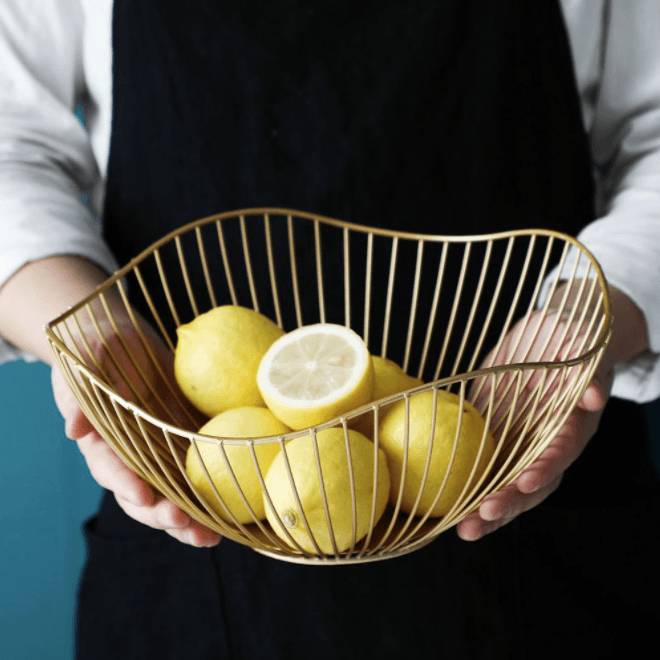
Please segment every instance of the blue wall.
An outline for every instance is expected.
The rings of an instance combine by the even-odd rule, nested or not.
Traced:
[[[0,532],[0,657],[4,660],[68,660],[73,657],[74,605],[78,577],[86,554],[80,527],[83,521],[95,511],[102,491],[88,474],[84,460],[74,444],[64,437],[62,419],[53,401],[50,385],[50,372],[44,364],[11,363],[0,367],[0,445],[3,451],[0,466],[0,502],[2,506],[2,528]]]
[[[88,474],[82,457],[73,443],[64,437],[62,420],[52,399],[49,371],[43,364],[13,363],[0,367],[0,441],[3,452],[0,464],[0,499],[3,523],[0,535],[0,659],[5,660],[68,660],[73,657],[73,628],[75,591],[85,552],[81,529],[82,522],[95,511],[101,491]],[[660,402],[649,407],[655,441],[656,464],[660,466]]]

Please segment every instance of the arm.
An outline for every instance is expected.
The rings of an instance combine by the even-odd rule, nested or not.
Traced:
[[[77,0],[44,0],[36,12],[32,2],[8,0],[0,5],[0,171],[0,287],[13,276],[20,282],[32,274],[32,284],[43,287],[43,266],[32,271],[32,264],[55,255],[80,255],[106,273],[116,270],[115,260],[100,238],[99,229],[81,198],[81,192],[96,190],[102,184],[87,134],[76,118],[75,109],[85,95],[84,76],[81,63],[83,16]],[[0,362],[21,356],[17,348],[23,335],[30,335],[27,345],[33,356],[49,362],[50,356],[38,335],[51,312],[61,303],[60,312],[74,302],[77,294],[85,290],[84,279],[92,274],[73,270],[62,291],[50,287],[40,305],[27,305],[12,295],[10,303],[20,307],[22,327],[7,328],[12,319],[5,317],[1,336],[8,330],[13,347],[0,339]],[[37,323],[33,330],[28,329],[31,322]]]
[[[81,198],[81,191],[94,189],[101,181],[88,137],[75,115],[75,108],[86,92],[81,62],[83,19],[77,0],[44,0],[37,9],[22,0],[7,0],[0,5],[0,197],[0,333],[0,362],[27,354],[52,364],[53,360],[42,326],[95,289],[117,266]],[[155,495],[149,486],[127,468],[86,420],[57,368],[52,369],[55,400],[65,420],[67,435],[76,441],[96,482],[113,492],[120,506],[133,518],[192,545],[215,545],[220,537],[192,520],[168,500]],[[118,300],[111,302],[119,319],[125,313]],[[103,346],[99,342],[93,348],[102,357]]]
[[[28,263],[20,268],[0,289],[0,335],[17,347],[53,367],[53,355],[44,332],[44,326],[68,308],[81,300],[88,295],[107,278],[107,274],[85,259],[78,256],[55,256]]]
[[[93,291],[107,277],[100,269],[84,259],[76,256],[56,256],[27,264],[5,283],[0,292],[0,332],[20,349],[31,353],[49,364],[53,364],[53,357],[43,331],[44,324]],[[218,535],[195,521],[167,499],[156,495],[146,483],[126,467],[84,416],[58,368],[53,367],[52,378],[55,400],[64,418],[66,434],[77,443],[95,480],[103,487],[113,492],[119,504],[129,516],[149,526],[163,530],[178,540],[197,546],[208,546],[218,544]],[[127,317],[123,304],[118,297],[109,297],[108,301],[118,322]],[[171,355],[153,334],[152,343],[156,354],[161,361],[171,360]],[[89,341],[98,358],[102,361],[105,349],[95,334],[90,334]],[[138,338],[129,333],[126,340],[133,343],[138,360],[142,359],[146,370],[148,366],[148,357],[140,352]],[[110,346],[121,361],[120,344],[109,337]]]
[[[658,6],[656,0],[635,0],[630,3],[609,2],[610,11],[603,26],[600,74],[592,79],[585,63],[598,60],[585,54],[593,37],[593,25],[602,20],[596,3],[573,3],[568,15],[572,46],[575,52],[578,77],[581,84],[587,125],[589,129],[598,191],[598,218],[584,229],[578,237],[598,260],[609,283],[626,295],[643,314],[648,330],[648,347],[634,359],[617,360],[612,395],[644,403],[660,397],[660,29],[658,21]]]

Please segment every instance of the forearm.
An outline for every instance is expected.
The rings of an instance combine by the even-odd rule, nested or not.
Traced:
[[[107,278],[107,274],[87,260],[76,256],[55,256],[28,263],[16,272],[0,289],[0,335],[20,349],[51,365],[53,360],[53,355],[44,332],[44,326],[59,315],[88,295]]]

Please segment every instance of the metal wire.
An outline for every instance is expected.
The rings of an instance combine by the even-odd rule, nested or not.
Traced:
[[[371,228],[287,209],[263,208],[220,214],[198,220],[163,237],[112,276],[90,296],[47,325],[46,332],[58,364],[86,416],[126,465],[202,524],[265,555],[297,563],[348,564],[381,560],[411,552],[430,542],[476,509],[485,496],[509,483],[544,452],[585,392],[609,341],[611,322],[607,285],[596,260],[576,239],[548,230],[515,231],[479,236],[430,236]],[[135,306],[137,300],[151,315],[151,324],[171,355],[176,349],[170,334],[192,313],[194,318],[217,306],[248,300],[253,309],[269,314],[286,331],[340,314],[347,328],[361,323],[364,340],[374,355],[398,355],[403,369],[429,381],[425,385],[375,401],[324,424],[272,438],[210,438],[198,432],[205,419],[182,396],[154,347]],[[432,510],[445,494],[461,450],[462,412],[458,416],[444,474],[435,474],[431,465],[440,420],[437,405],[441,392],[455,392],[460,412],[470,401],[486,421],[478,449],[459,492],[444,515],[435,518]],[[299,525],[310,540],[305,550],[278,515],[256,447],[275,442],[281,454]],[[397,489],[392,488],[384,515],[376,515],[381,481],[381,428],[389,410],[397,404],[404,408],[403,449]],[[350,506],[338,515],[327,492],[328,473],[317,434],[334,426],[342,429]],[[303,437],[311,444],[324,529],[313,529],[287,448],[289,441]],[[423,394],[432,397],[432,413],[419,486],[409,507],[403,503],[411,482],[411,406]],[[368,477],[368,507],[359,507],[360,479],[350,440],[354,423],[363,417],[373,420],[373,456]],[[243,490],[226,452],[230,445],[244,445],[266,509],[276,522],[259,519]],[[211,442],[252,522],[240,523],[214,482],[199,447]],[[211,502],[189,478],[184,459],[187,451],[196,454],[213,497]],[[483,472],[478,471],[490,433],[496,444]],[[589,268],[578,277],[578,261],[586,259]],[[421,506],[431,488],[431,507]],[[157,275],[156,284],[144,275],[147,270]],[[217,232],[217,244],[203,231]],[[552,266],[555,278],[546,283]],[[329,541],[332,552],[321,549]]]

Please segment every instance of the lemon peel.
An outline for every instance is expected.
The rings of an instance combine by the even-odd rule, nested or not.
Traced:
[[[264,520],[266,516],[263,501],[261,483],[249,444],[226,444],[222,447],[210,442],[198,442],[189,446],[186,458],[186,471],[191,481],[214,511],[226,522],[233,523],[232,519],[214,493],[214,487],[239,524],[253,523],[255,519]],[[267,409],[260,407],[241,407],[222,412],[213,418],[200,429],[199,434],[220,438],[257,438],[283,435],[291,430]],[[254,443],[254,450],[261,475],[265,475],[280,450],[280,444],[274,439],[272,443]],[[245,505],[232,477],[232,472],[254,515]],[[210,476],[213,486],[209,481],[206,471]],[[223,456],[223,450],[227,460]]]
[[[202,412],[211,417],[225,410],[242,406],[265,406],[256,383],[256,374],[261,359],[271,345],[284,334],[283,330],[265,316],[251,309],[233,305],[223,305],[199,316],[191,322],[178,328],[174,363],[175,377],[183,393],[192,404]]]
[[[273,462],[265,478],[266,487],[277,515],[266,505],[267,519],[278,536],[290,546],[287,532],[304,551],[311,554],[318,554],[314,540],[322,554],[334,554],[333,533],[337,552],[344,552],[367,535],[370,528],[373,507],[374,526],[386,509],[390,486],[390,479],[386,456],[382,450],[378,450],[378,473],[376,495],[374,499],[374,483],[375,445],[358,431],[346,430],[350,449],[350,471],[343,427],[318,431],[316,438],[323,482],[319,479],[313,437],[309,435],[293,439],[288,443],[284,452],[280,452]],[[289,477],[287,461],[302,508],[298,506]],[[351,472],[355,497],[355,539],[353,535],[353,503],[351,483]],[[327,502],[332,532],[328,525],[323,499],[324,492]],[[308,532],[305,519],[313,535]]]
[[[479,413],[468,401],[464,401],[461,412],[459,396],[439,389],[435,409],[435,428],[429,469],[419,505],[414,509],[419,492],[421,488],[430,445],[435,393],[431,391],[413,394],[409,400],[408,444],[405,475],[403,471],[406,448],[406,404],[404,400],[394,403],[383,419],[379,429],[379,443],[387,455],[391,474],[391,488],[390,503],[395,504],[399,495],[401,483],[405,476],[400,510],[410,513],[414,510],[417,515],[442,516],[448,513],[455,503],[466,485],[478,456],[484,434],[485,422]],[[495,450],[495,442],[489,430],[485,435],[482,452],[469,487],[475,485],[484,472]],[[457,450],[452,464],[452,456],[459,417],[462,421]],[[437,502],[434,502],[451,463],[451,467],[445,487]]]

